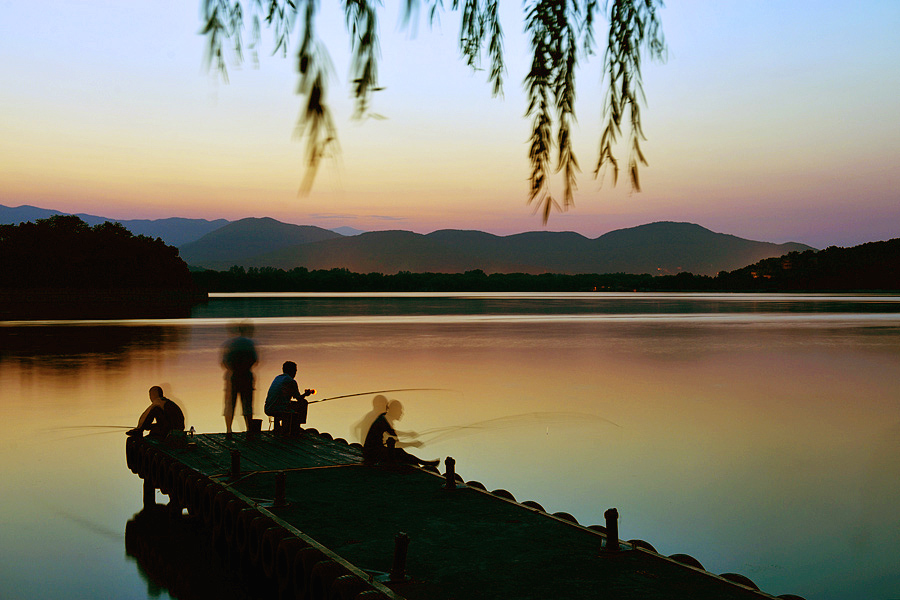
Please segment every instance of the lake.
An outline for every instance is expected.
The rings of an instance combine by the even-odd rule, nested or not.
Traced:
[[[258,348],[256,414],[261,415],[265,389],[287,359],[299,363],[299,386],[318,389],[314,399],[359,395],[310,405],[308,425],[350,440],[378,390],[419,389],[385,393],[406,407],[399,429],[417,431],[426,445],[414,452],[426,459],[454,456],[460,476],[575,516],[584,525],[603,523],[603,511],[617,507],[621,538],[648,540],[661,554],[690,553],[710,571],[742,573],[771,595],[794,593],[809,599],[900,598],[900,331],[900,295],[586,294],[445,294],[266,294],[216,295],[188,319],[22,323],[0,322],[0,380],[5,412],[0,424],[0,598],[166,598],[170,593],[126,551],[125,530],[142,509],[141,481],[125,467],[124,434],[147,405],[147,388],[160,384],[199,432],[223,432],[220,350],[236,322],[251,319]],[[227,581],[228,574],[213,563],[205,577]]]

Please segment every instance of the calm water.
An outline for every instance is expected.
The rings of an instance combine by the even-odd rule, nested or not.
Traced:
[[[183,407],[188,423],[201,432],[222,432],[222,373],[217,355],[235,319],[252,318],[262,360],[256,370],[261,395],[286,359],[300,363],[299,386],[318,388],[317,398],[395,388],[439,388],[447,391],[387,393],[405,403],[402,429],[419,431],[428,443],[417,452],[425,458],[454,456],[461,476],[574,515],[583,524],[602,523],[604,509],[618,507],[621,537],[646,539],[663,554],[688,553],[711,571],[743,573],[772,595],[792,593],[811,599],[900,598],[900,296],[604,294],[425,294],[421,295],[280,295],[215,298],[186,320],[116,322],[0,323],[0,381],[5,411],[0,428],[0,598],[165,598],[169,594],[126,554],[125,527],[141,509],[141,482],[125,466],[123,432],[145,408],[149,386],[159,384]],[[371,395],[311,405],[309,424],[342,437],[353,438],[353,426],[371,407]]]

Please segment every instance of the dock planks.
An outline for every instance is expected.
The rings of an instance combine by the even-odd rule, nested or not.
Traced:
[[[273,530],[272,552],[294,549],[279,577],[282,596],[315,597],[310,585],[338,585],[323,579],[321,567],[313,579],[310,564],[305,567],[297,548],[313,547],[321,561],[329,561],[332,581],[341,573],[351,590],[368,590],[363,598],[406,598],[410,600],[438,600],[492,598],[627,598],[758,599],[772,596],[620,541],[618,553],[604,550],[604,534],[464,484],[447,490],[443,476],[414,467],[382,468],[361,465],[361,448],[311,430],[297,438],[277,437],[265,431],[254,439],[237,432],[230,440],[223,433],[191,436],[186,448],[147,438],[129,440],[128,465],[154,487],[168,487],[172,500],[196,512],[204,511],[196,496],[206,494],[208,512],[219,502],[221,511],[203,517],[231,543],[241,535],[223,535],[257,519]],[[403,578],[387,576],[394,568],[395,539],[401,532],[409,537]],[[277,504],[277,473],[284,473],[284,499]],[[240,474],[232,474],[233,451],[240,452]],[[325,599],[335,590],[315,590]],[[300,539],[295,545],[282,540]]]

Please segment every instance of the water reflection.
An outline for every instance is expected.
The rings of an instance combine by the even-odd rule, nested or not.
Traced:
[[[30,365],[75,371],[86,368],[125,368],[134,353],[149,353],[179,346],[184,337],[185,329],[181,327],[169,327],[153,324],[126,326],[116,322],[88,325],[76,321],[63,324],[0,324],[0,362],[14,363],[28,369]]]
[[[535,426],[539,429],[546,426],[546,435],[550,435],[551,426],[556,432],[559,428],[567,429],[566,425],[592,425],[598,427],[606,426],[621,427],[613,422],[593,414],[556,412],[533,412],[532,413],[504,416],[477,422],[432,428],[418,433],[423,441],[432,444],[449,440],[454,440],[472,435],[495,435],[502,430],[513,428],[523,428]]]
[[[254,317],[260,381],[271,382],[286,360],[297,360],[322,399],[368,390],[411,390],[384,394],[402,401],[408,411],[402,427],[422,433],[422,457],[454,456],[460,476],[573,515],[582,523],[601,523],[604,509],[618,506],[622,537],[646,539],[664,554],[687,552],[715,572],[743,572],[767,592],[818,598],[890,597],[897,592],[900,517],[895,508],[900,486],[900,300],[877,295],[861,301],[835,296],[809,298],[756,296],[736,301],[763,303],[735,313],[733,298],[704,297],[683,312],[662,312],[690,297],[634,296],[644,312],[615,312],[595,298],[581,298],[572,309],[567,298],[531,296],[523,307],[516,298],[485,298],[475,314],[447,314],[447,298],[400,299],[353,301],[333,317],[322,304],[279,308],[275,316],[260,304],[247,315],[229,299],[209,302],[215,317],[145,322],[0,325],[0,381],[6,412],[0,423],[0,519],[0,597],[143,597],[167,591],[140,578],[122,556],[120,531],[141,495],[140,481],[124,467],[124,432],[102,433],[102,427],[131,425],[146,405],[148,387],[158,384],[184,410],[186,423],[201,432],[222,431],[221,345],[234,318]],[[310,410],[309,426],[352,440],[360,417],[373,409],[374,394],[323,402]],[[289,302],[343,302],[342,298],[287,298]],[[570,415],[562,418],[515,419],[515,415]],[[512,424],[479,430],[482,422]]]
[[[900,297],[894,295],[810,294],[802,295],[774,294],[582,293],[428,293],[412,294],[390,293],[235,293],[231,294],[211,294],[212,302],[195,307],[192,316],[196,318],[249,318],[264,315],[271,317],[310,317],[461,315],[655,315],[814,313],[897,313]]]
[[[213,549],[212,544],[202,524],[178,511],[174,511],[167,505],[153,504],[146,507],[132,517],[125,525],[125,554],[135,564],[140,578],[146,583],[146,598],[172,597],[181,600],[206,600],[213,597],[219,600],[253,600],[264,597],[253,590],[253,586],[240,578],[240,568],[228,569]]]

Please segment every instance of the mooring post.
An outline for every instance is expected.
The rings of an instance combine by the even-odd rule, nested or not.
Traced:
[[[445,489],[456,489],[455,470],[455,459],[448,456],[445,460],[446,471],[445,472]]]
[[[241,469],[241,455],[240,450],[232,449],[231,452],[231,476],[235,478],[239,477]]]
[[[283,471],[278,471],[275,476],[275,491],[274,506],[281,507],[285,505],[286,483],[286,473]]]
[[[150,482],[149,477],[143,480],[143,504],[144,508],[148,508],[155,505],[155,486]]]
[[[618,519],[619,515],[616,508],[611,508],[605,511],[604,515],[606,522],[606,551],[611,552],[619,552]]]
[[[390,572],[390,582],[406,581],[405,561],[406,563],[407,553],[409,542],[409,536],[403,532],[399,532],[395,537],[395,544],[392,568]]]

